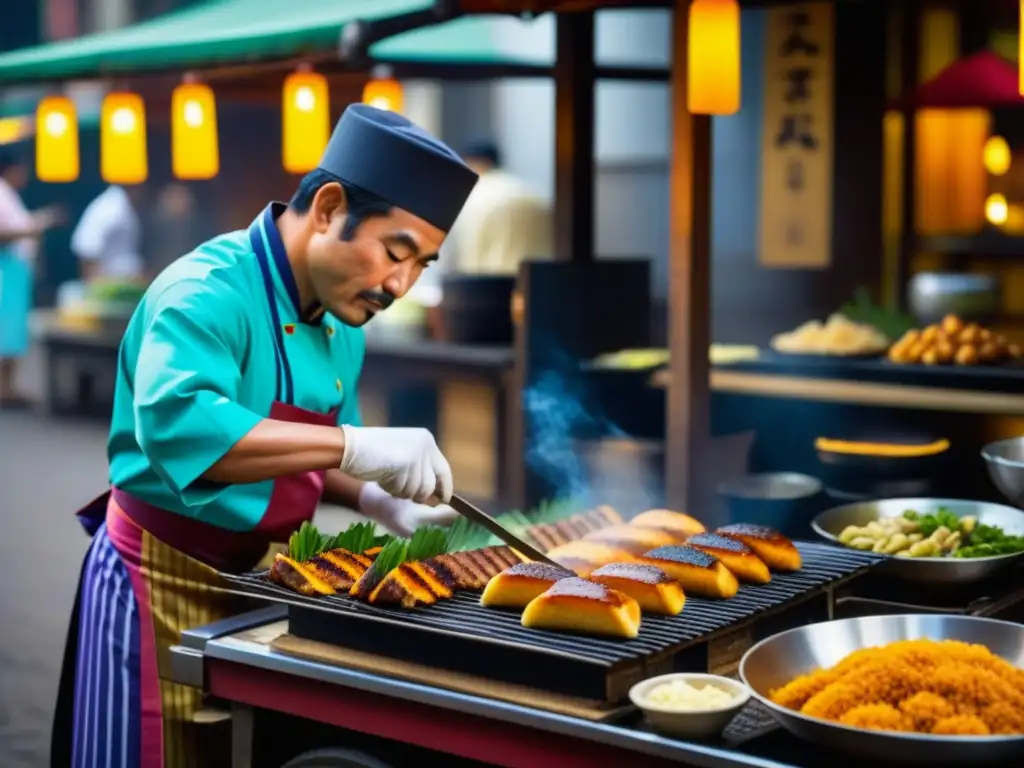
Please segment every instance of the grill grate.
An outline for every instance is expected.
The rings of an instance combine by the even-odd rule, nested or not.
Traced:
[[[223,575],[238,591],[254,597],[287,603],[290,607],[291,634],[473,673],[473,667],[494,678],[494,665],[513,658],[533,665],[546,657],[562,679],[572,677],[564,665],[599,671],[603,675],[674,653],[733,630],[820,593],[882,561],[880,555],[817,544],[797,542],[804,563],[801,572],[776,575],[768,586],[743,586],[731,600],[712,600],[688,596],[684,611],[678,617],[644,616],[639,636],[629,641],[522,628],[519,612],[483,608],[476,593],[459,592],[451,599],[413,609],[372,605],[346,597],[332,596],[306,597],[267,581],[265,574]],[[578,689],[564,679],[565,687]],[[430,648],[446,648],[432,654]],[[521,670],[514,680],[522,680]]]

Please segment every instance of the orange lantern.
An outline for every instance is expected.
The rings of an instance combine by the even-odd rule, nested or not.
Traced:
[[[104,99],[101,108],[101,136],[100,157],[102,178],[110,184],[140,184],[148,178],[148,165],[145,108],[142,98],[137,94],[125,92],[109,93]]]
[[[302,70],[288,76],[284,84],[282,100],[283,123],[282,138],[283,167],[290,173],[305,173],[317,167],[326,148],[330,136],[329,96],[326,78],[310,70]]]
[[[73,100],[63,96],[50,96],[42,99],[37,106],[36,115],[36,176],[41,181],[51,183],[64,183],[76,181],[80,172],[80,155],[77,114]]]
[[[687,109],[694,114],[727,115],[736,113],[740,107],[741,84],[740,9],[737,0],[693,0],[689,9],[687,53]]]
[[[207,85],[193,82],[185,82],[172,92],[172,170],[177,178],[187,180],[204,180],[214,178],[219,171],[219,154],[216,107],[213,91]]]
[[[369,106],[402,114],[404,105],[403,100],[403,90],[401,84],[387,73],[383,73],[371,78],[364,87],[362,101]]]
[[[1008,172],[1012,162],[1012,154],[1008,142],[1002,136],[994,135],[986,140],[983,149],[983,163],[987,171],[994,176],[1002,176]]]
[[[987,171],[983,162],[985,144],[990,134],[991,115],[984,109],[949,109],[928,108],[918,110],[915,116],[915,227],[922,236],[975,234],[985,226],[985,201],[988,184]]]
[[[1021,95],[1024,95],[1024,0],[1019,3],[1018,41],[1018,69],[1019,91]]]

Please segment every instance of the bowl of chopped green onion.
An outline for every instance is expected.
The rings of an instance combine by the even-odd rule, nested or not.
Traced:
[[[824,538],[845,547],[875,552],[891,558],[883,567],[893,575],[905,580],[928,583],[967,583],[983,579],[1024,556],[1024,511],[1009,506],[977,501],[950,499],[907,498],[862,502],[840,506],[820,514],[811,524],[815,532]]]

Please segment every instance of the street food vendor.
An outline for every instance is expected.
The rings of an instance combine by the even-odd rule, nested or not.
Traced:
[[[148,289],[121,343],[113,420],[108,444],[111,490],[78,513],[94,538],[85,559],[65,660],[53,747],[53,763],[85,768],[201,768],[215,751],[194,716],[201,705],[202,691],[170,683],[167,650],[184,631],[233,613],[233,597],[219,590],[219,572],[253,569],[271,543],[283,541],[313,514],[325,491],[397,533],[409,533],[421,525],[451,522],[453,510],[424,503],[436,496],[446,502],[452,493],[451,469],[428,430],[363,427],[355,394],[365,349],[361,326],[406,293],[433,260],[478,176],[449,148],[399,115],[354,104],[341,117],[319,166],[303,179],[289,204],[270,203],[245,230],[217,237],[168,267]]]

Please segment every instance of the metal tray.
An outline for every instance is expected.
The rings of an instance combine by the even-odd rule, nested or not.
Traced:
[[[788,630],[758,643],[745,654],[740,665],[740,676],[757,700],[769,709],[783,727],[798,737],[817,744],[880,760],[885,764],[896,762],[955,765],[1002,762],[1018,765],[1024,750],[1024,736],[946,736],[866,730],[806,716],[771,702],[769,693],[797,677],[818,669],[831,667],[856,650],[908,639],[957,640],[985,645],[995,654],[1020,667],[1024,666],[1024,626],[1014,623],[972,617],[928,614],[865,617],[820,623]]]
[[[818,515],[812,522],[812,527],[818,535],[846,549],[838,540],[840,533],[849,525],[863,526],[872,521],[901,516],[907,509],[927,514],[945,508],[960,517],[976,516],[979,522],[1000,527],[1010,535],[1024,535],[1024,511],[1009,506],[977,501],[929,498],[900,498],[854,503],[833,508]],[[1000,569],[1013,564],[1024,558],[1024,552],[990,557],[966,559],[949,557],[929,558],[900,558],[888,556],[877,572],[912,582],[935,584],[970,583],[984,579]]]

